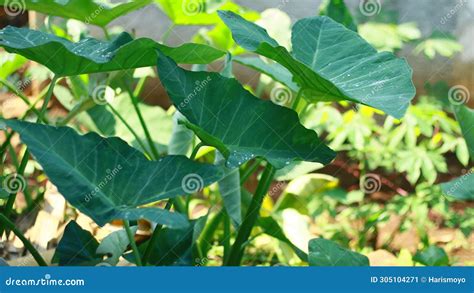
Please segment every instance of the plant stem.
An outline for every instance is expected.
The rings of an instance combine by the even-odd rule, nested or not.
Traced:
[[[142,140],[140,138],[130,125],[123,117],[111,104],[107,104],[107,105],[114,114],[114,115],[118,117],[119,119],[126,127],[132,134],[139,144],[148,157],[153,158],[153,157],[149,152],[149,151]]]
[[[143,90],[143,88],[147,79],[147,76],[145,76],[140,78],[135,89],[133,93],[135,97],[136,96],[140,96]]]
[[[251,202],[241,226],[239,230],[235,241],[231,249],[230,256],[225,264],[228,266],[236,266],[240,265],[243,255],[245,245],[258,218],[261,207],[264,197],[267,192],[274,177],[276,170],[271,164],[267,163],[267,165],[263,173],[254,195]]]
[[[110,36],[108,31],[106,27],[101,27],[102,30],[104,34],[104,36],[106,40],[110,40]]]
[[[200,148],[204,146],[205,146],[201,141],[199,144],[194,147],[196,148],[194,148],[192,153],[190,157],[191,160],[195,160],[196,157],[198,153]]]
[[[162,230],[163,225],[158,224],[155,228],[150,239],[145,251],[142,259],[142,263],[146,266],[153,250],[159,238],[160,231]],[[166,204],[165,209],[169,211],[171,208],[173,204],[173,200],[169,199]]]
[[[0,157],[3,157],[4,154],[15,132],[13,131],[11,131],[7,136],[5,141],[0,147]],[[21,119],[24,120],[31,112],[35,112],[36,108],[35,107],[38,102],[42,99],[43,95],[43,93],[41,93],[37,99],[29,106],[29,108],[24,114]],[[46,118],[44,116],[43,118],[43,122],[47,124],[48,122]],[[40,117],[39,115],[37,116]],[[38,113],[39,114],[39,110]]]
[[[129,222],[128,220],[123,220],[124,227],[126,231],[132,250],[134,254],[137,266],[142,266],[142,262],[141,260],[140,253],[136,244],[133,233],[132,233]]]
[[[244,169],[240,177],[240,184],[243,185],[253,173],[257,170],[261,163],[261,159],[256,159],[252,164]]]
[[[48,266],[46,262],[33,245],[24,235],[21,231],[16,228],[15,224],[8,219],[9,218],[2,214],[0,214],[0,221],[2,224],[2,226],[8,227],[22,242],[27,250],[29,251],[39,266]]]
[[[48,105],[52,97],[54,90],[54,88],[56,84],[60,77],[58,76],[54,76],[50,84],[43,103],[42,107],[40,111],[40,116],[37,120],[37,123],[39,123],[41,119],[40,117],[43,115],[45,115],[47,108]]]
[[[48,105],[52,97],[55,85],[59,78],[59,77],[55,76],[52,80],[48,89],[44,102],[40,111],[40,114],[37,119],[37,123],[41,122],[41,118],[45,113]],[[16,196],[18,191],[10,194],[7,201],[4,212],[5,216],[8,218],[10,217],[13,206],[16,200]],[[17,176],[23,176],[30,156],[28,148],[25,151],[21,161],[20,166],[17,171]],[[2,235],[5,230],[3,224],[0,228],[0,235]]]
[[[29,109],[28,108],[28,112],[31,111],[35,113],[44,123],[48,123],[47,119],[44,116],[41,112],[34,107],[34,103],[33,105],[26,96],[20,91],[16,89],[14,85],[7,81],[2,79],[0,79],[0,83],[17,96],[24,102],[28,105]]]
[[[162,37],[160,41],[161,43],[166,44],[166,41],[167,43],[169,37],[175,26],[175,25],[176,24],[172,23],[165,32]]]
[[[296,97],[292,104],[292,107],[291,108],[296,111],[299,103],[301,99],[303,92],[303,91],[301,88],[298,92]]]
[[[153,155],[153,159],[157,159],[159,156],[159,154],[148,129],[144,118],[139,107],[139,103],[137,98],[133,93],[130,88],[126,83],[124,80],[124,85],[131,99],[134,108],[142,127],[148,142],[150,148]]]
[[[226,263],[229,257],[230,250],[231,248],[230,244],[231,232],[231,224],[229,216],[226,211],[223,216],[224,218],[223,226],[224,224],[224,238],[223,242],[224,252],[224,257],[223,262]]]

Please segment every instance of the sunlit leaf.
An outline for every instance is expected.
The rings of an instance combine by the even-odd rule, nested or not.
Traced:
[[[1,79],[5,79],[22,67],[27,61],[27,59],[20,55],[13,54],[9,54],[4,52],[5,53],[0,54],[0,66],[1,70],[0,73],[0,77]]]
[[[257,223],[264,232],[265,233],[283,242],[290,246],[295,253],[302,261],[308,261],[308,256],[305,252],[300,249],[289,240],[276,220],[271,217],[260,217]]]

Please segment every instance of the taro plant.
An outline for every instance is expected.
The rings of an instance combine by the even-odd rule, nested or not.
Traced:
[[[114,220],[121,220],[125,229],[110,234],[100,242],[72,220],[66,227],[52,260],[60,265],[93,265],[102,263],[117,264],[121,256],[138,265],[193,265],[196,259],[205,259],[212,248],[217,226],[224,225],[222,243],[224,249],[221,264],[231,266],[241,265],[253,231],[257,226],[267,234],[289,245],[303,262],[313,265],[368,265],[367,257],[347,250],[328,240],[316,239],[310,241],[307,254],[291,242],[272,218],[261,215],[262,205],[276,175],[283,176],[286,170],[304,163],[330,164],[337,155],[314,130],[306,128],[299,119],[306,105],[323,101],[346,101],[376,108],[398,119],[402,118],[415,94],[411,69],[405,60],[387,52],[380,53],[355,32],[327,16],[310,17],[297,21],[292,28],[291,51],[269,36],[265,29],[231,11],[219,11],[218,15],[230,30],[236,45],[265,59],[239,59],[240,63],[246,64],[286,85],[297,94],[288,108],[260,98],[240,84],[232,75],[233,55],[206,45],[189,43],[175,48],[147,38],[135,39],[125,32],[104,41],[88,37],[76,42],[40,31],[8,27],[0,31],[0,46],[10,53],[17,54],[43,65],[53,73],[52,81],[42,97],[42,106],[39,110],[26,99],[30,107],[24,121],[36,116],[36,123],[2,118],[1,123],[6,135],[1,151],[3,156],[16,132],[27,147],[14,176],[23,176],[31,153],[49,179],[72,206],[102,226]],[[26,8],[64,17],[72,17],[104,28],[113,18],[145,5],[150,1],[130,1],[123,4],[80,6],[75,9],[78,1],[70,1],[65,6],[53,1],[26,1]],[[161,108],[144,105],[139,98],[143,84],[134,85],[129,73],[138,68],[155,66],[158,76],[174,107],[173,120]],[[47,263],[11,221],[18,189],[4,188],[1,233],[12,231],[19,237],[41,266]],[[60,120],[47,114],[48,105],[58,88],[69,91],[69,86],[74,104],[68,115]],[[211,198],[215,208],[199,218],[190,213],[191,199],[210,195],[219,194],[221,199]],[[106,100],[97,105],[89,86],[96,80],[118,101]],[[169,145],[163,148],[155,141],[162,121],[173,127]],[[138,241],[134,236],[139,228],[138,221],[152,222],[149,238]],[[130,133],[127,139],[113,136],[108,130],[108,123],[124,127]],[[225,68],[219,73],[207,71],[206,64],[224,58]],[[258,175],[258,183],[252,195],[243,184],[254,174]],[[172,15],[174,2],[158,1],[165,10]],[[85,120],[98,130],[82,134]],[[192,70],[182,68],[177,64],[193,64]],[[20,96],[20,91],[10,84],[9,89]],[[90,19],[97,8],[105,11]]]

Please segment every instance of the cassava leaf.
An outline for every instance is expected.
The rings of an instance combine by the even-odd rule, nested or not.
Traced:
[[[193,72],[182,69],[170,58],[160,53],[158,59],[159,75],[162,83],[176,107],[187,119],[186,125],[206,144],[217,148],[226,159],[227,167],[234,168],[255,157],[263,157],[278,169],[283,167],[293,161],[312,161],[327,164],[335,157],[335,153],[321,142],[316,133],[303,127],[299,122],[298,115],[294,111],[257,98],[247,91],[234,79],[224,77],[218,73],[202,72]]]
[[[469,173],[449,182],[441,184],[442,189],[445,194],[449,196],[453,197],[458,200],[466,201],[467,200],[474,201],[474,173],[471,172]]]
[[[365,256],[355,252],[353,252],[340,246],[332,241],[321,238],[318,238],[310,240],[309,245],[309,265],[312,266],[369,266],[369,259]]]
[[[131,0],[114,3],[107,0],[91,0],[93,1],[75,0],[62,1],[54,0],[23,0],[20,2],[22,6],[20,9],[37,11],[48,15],[59,16],[59,17],[76,19],[88,23],[104,27],[116,18],[141,8],[151,3],[153,0]],[[13,2],[8,0],[0,0],[0,6],[7,5],[12,5]]]
[[[97,255],[96,251],[99,245],[97,241],[90,232],[83,229],[72,219],[66,226],[62,237],[57,247],[52,262],[57,263],[61,266],[94,265],[101,262],[102,258]]]
[[[461,127],[462,133],[466,141],[468,147],[471,160],[474,160],[474,110],[470,109],[465,105],[457,105],[453,107],[456,117]]]
[[[185,227],[189,224],[183,215],[156,208],[138,208],[140,206],[155,202],[159,200],[185,194],[187,189],[188,180],[198,181],[201,187],[208,185],[222,178],[222,171],[217,167],[192,161],[183,156],[168,156],[156,161],[148,161],[143,154],[131,147],[120,138],[104,138],[93,132],[82,136],[69,127],[54,127],[12,120],[7,120],[5,124],[19,133],[23,142],[27,145],[50,179],[71,204],[85,214],[89,216],[101,226],[114,219],[136,220],[142,218],[158,223],[177,228]]]
[[[379,53],[357,34],[326,16],[306,18],[295,23],[292,30],[292,41],[293,53],[291,54],[267,34],[266,30],[230,11],[219,11],[220,16],[233,33],[233,37],[237,44],[248,50],[274,60],[288,69],[293,75],[293,79],[300,87],[306,99],[310,101],[332,101],[347,100],[368,105],[381,110],[397,118],[401,118],[405,113],[411,100],[415,94],[415,89],[411,78],[413,72],[405,60],[397,58],[392,54],[387,52]]]
[[[354,20],[351,13],[345,4],[344,0],[325,0],[320,8],[320,15],[324,15],[329,17],[345,26],[349,29],[357,32],[357,25]]]
[[[50,34],[24,28],[5,27],[7,28],[0,30],[0,46],[5,48],[9,52],[19,54],[29,59],[37,62],[47,67],[58,76],[70,76],[89,73],[104,72],[152,66],[156,65],[157,47],[180,63],[200,64],[211,62],[223,56],[224,52],[205,45],[188,43],[175,48],[166,46],[147,38],[133,39],[128,33],[124,32],[108,43],[91,38],[86,38],[76,43]]]

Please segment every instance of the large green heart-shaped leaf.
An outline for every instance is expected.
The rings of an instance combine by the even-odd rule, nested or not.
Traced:
[[[234,79],[224,77],[218,73],[204,72],[194,72],[181,69],[171,58],[159,53],[158,62],[159,73],[161,81],[178,110],[187,118],[186,124],[205,144],[217,148],[226,159],[227,167],[234,168],[255,157],[263,157],[278,169],[283,167],[294,161],[312,161],[327,164],[335,157],[335,153],[320,141],[316,132],[307,129],[300,124],[297,113],[291,110],[257,98],[247,91]]]
[[[24,0],[20,1],[0,0],[0,6],[5,6],[11,10],[15,9],[19,12],[26,10],[31,10],[43,13],[49,15],[75,19],[88,23],[104,27],[116,18],[141,8],[152,2],[152,0],[131,0],[114,3],[108,0],[94,0],[90,1],[78,0],[69,0],[65,1],[51,0]]]
[[[472,161],[474,158],[474,110],[470,109],[465,105],[457,105],[453,107],[455,114],[456,118],[461,126],[462,133],[465,139],[469,149],[469,153]]]
[[[318,238],[310,240],[309,245],[309,259],[308,259],[310,266],[369,266],[369,259],[365,256],[355,252],[353,252],[342,247],[332,241],[321,238]]]
[[[458,200],[466,201],[467,200],[474,201],[474,173],[471,172],[454,180],[441,185],[443,192],[447,195],[453,197]]]
[[[185,227],[188,223],[183,215],[156,208],[138,208],[142,206],[163,199],[185,194],[189,192],[189,181],[197,182],[200,188],[219,180],[223,175],[221,169],[215,166],[194,162],[183,156],[168,156],[156,161],[148,161],[143,154],[131,147],[119,138],[103,138],[95,133],[91,133],[81,136],[69,127],[54,127],[12,120],[7,120],[5,124],[20,134],[21,138],[41,165],[51,181],[56,185],[63,196],[75,207],[85,214],[89,216],[101,226],[114,219],[122,219],[135,220],[143,218],[172,227]]]
[[[83,229],[72,219],[66,226],[62,237],[56,249],[52,262],[62,266],[96,265],[102,261],[102,259],[99,255],[95,254],[99,244],[92,234],[90,232]]]
[[[91,73],[130,69],[156,65],[157,48],[173,58],[179,63],[200,64],[207,64],[223,56],[224,52],[205,45],[197,44],[185,44],[176,48],[165,46],[147,38],[133,39],[128,33],[124,32],[108,43],[91,38],[84,39],[76,43],[50,34],[24,28],[8,27],[0,31],[0,46],[5,48],[8,52],[16,53],[45,66],[59,76],[68,76]]]
[[[303,91],[304,97],[310,101],[332,101],[347,100],[365,104],[384,111],[397,118],[402,118],[416,92],[411,78],[413,72],[405,60],[397,58],[392,54],[387,52],[379,53],[356,33],[346,28],[342,25],[325,16],[308,18],[300,20],[293,26],[292,35],[293,55],[268,35],[266,30],[230,11],[220,11],[220,16],[233,33],[234,40],[244,48],[276,61],[285,67],[293,74],[293,78]]]

